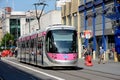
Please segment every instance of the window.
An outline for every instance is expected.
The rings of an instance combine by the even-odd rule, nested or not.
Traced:
[[[10,32],[13,36],[14,34],[15,39],[17,39],[20,35],[20,19],[10,19]]]
[[[43,42],[42,37],[38,37],[38,49],[41,49],[43,45]]]
[[[34,39],[32,39],[31,42],[30,47],[33,48],[34,48]]]
[[[46,42],[46,46],[47,52],[56,53],[70,53],[77,52],[77,48],[76,50],[77,46],[77,41],[76,34],[77,36],[76,31],[72,30],[52,30],[54,31],[49,31],[47,35]]]

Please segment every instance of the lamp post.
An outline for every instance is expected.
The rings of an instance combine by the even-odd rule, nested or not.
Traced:
[[[5,50],[6,48],[6,31],[5,33]]]
[[[44,9],[47,4],[46,4],[42,2],[38,3],[34,3],[36,13],[36,17],[38,22],[39,30],[41,28],[40,25],[40,19],[42,15]],[[38,7],[39,6],[42,5],[43,6],[40,14],[38,14],[37,6]]]
[[[5,50],[6,48],[6,24],[3,25],[5,25],[4,30],[5,42]],[[6,18],[7,11],[5,9],[4,14],[5,15],[4,18],[5,24],[6,22],[7,16]]]

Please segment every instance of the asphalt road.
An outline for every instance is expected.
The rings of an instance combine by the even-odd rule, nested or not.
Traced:
[[[12,64],[10,65],[1,61],[0,62],[0,80],[42,80],[40,78],[36,77],[35,76],[28,73],[26,73],[26,72],[16,68],[17,67],[12,66]]]

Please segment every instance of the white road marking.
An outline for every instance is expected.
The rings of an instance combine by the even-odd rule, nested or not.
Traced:
[[[58,80],[65,80],[65,79],[51,75],[41,71],[36,70],[31,68],[17,63],[4,59],[6,61],[16,65],[22,67],[33,71],[44,75],[50,77],[54,78]]]

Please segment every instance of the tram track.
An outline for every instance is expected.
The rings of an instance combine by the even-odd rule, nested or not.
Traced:
[[[59,72],[64,74],[67,75],[65,74],[72,76],[79,78],[83,80],[90,80],[90,79],[82,76],[70,73],[66,73],[66,72],[59,71]]]
[[[97,80],[101,80],[101,79],[106,80],[120,80],[120,75],[118,75],[110,73],[103,72],[94,70],[84,69],[80,69],[82,70],[69,70],[71,71],[67,70],[62,71],[62,69],[60,72],[60,70],[57,72],[65,74],[66,76],[66,74],[71,76],[76,77],[81,80],[81,79],[86,80],[93,80],[93,79],[95,80],[96,80],[96,79],[93,78],[95,77],[96,78],[98,79]]]
[[[98,76],[104,77],[116,80],[120,80],[120,75],[118,75],[110,73],[99,71],[92,70],[86,69],[84,69],[88,71],[83,71],[81,72],[92,74]],[[113,77],[108,77],[108,76],[112,76]],[[117,76],[119,78],[116,78]],[[91,73],[94,72],[96,73]],[[114,76],[115,78],[113,78]],[[101,73],[102,73],[102,74],[101,75]],[[106,76],[105,77],[105,75],[106,75]]]

